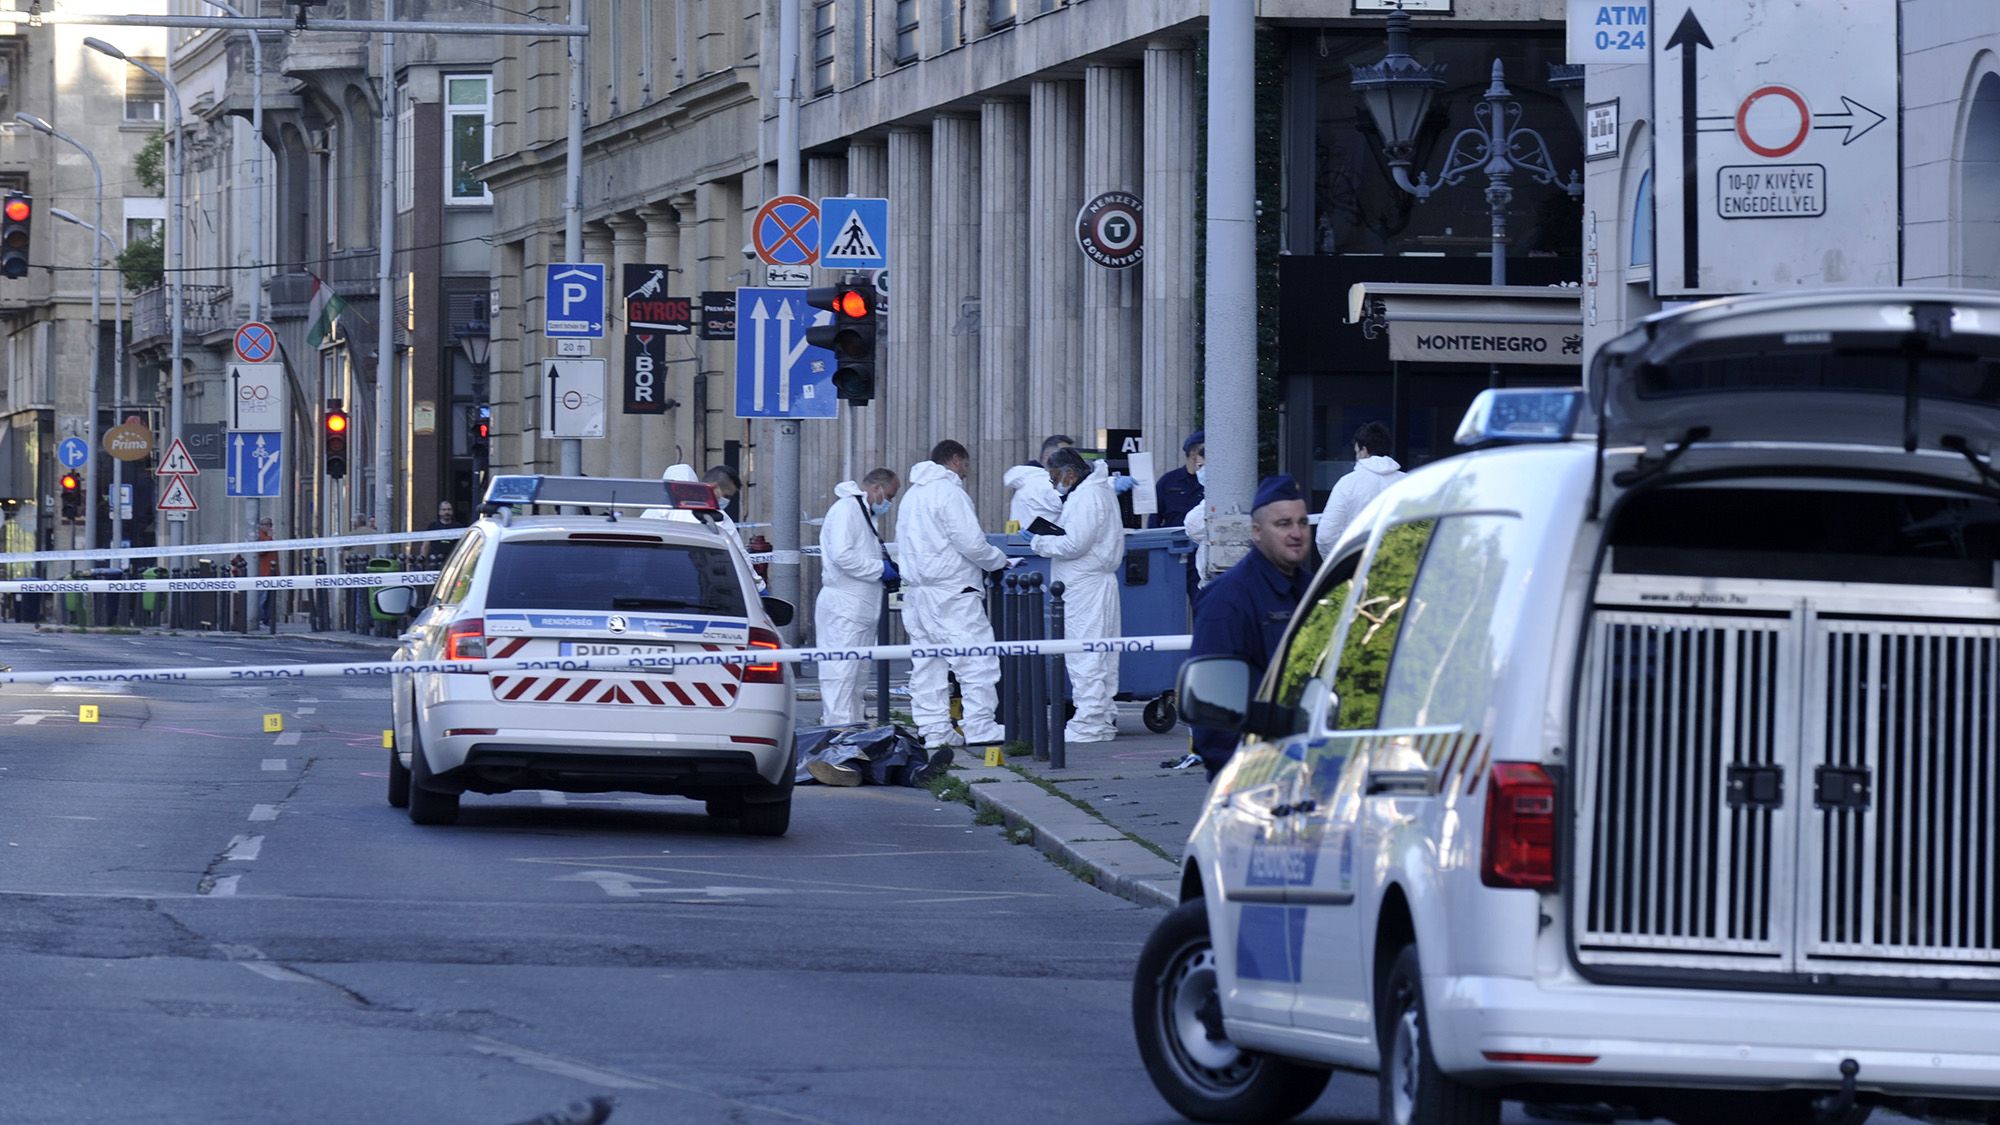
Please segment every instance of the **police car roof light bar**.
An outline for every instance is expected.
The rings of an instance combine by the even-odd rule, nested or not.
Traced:
[[[719,513],[719,502],[712,484],[654,479],[574,477],[535,475],[504,475],[493,477],[482,503],[481,512],[493,513],[506,508],[567,505],[607,508],[670,508],[700,513]]]

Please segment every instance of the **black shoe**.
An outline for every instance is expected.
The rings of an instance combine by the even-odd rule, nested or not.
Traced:
[[[905,783],[912,786],[921,787],[933,779],[944,775],[954,760],[952,748],[944,747],[932,752],[925,764],[908,769],[905,773]]]

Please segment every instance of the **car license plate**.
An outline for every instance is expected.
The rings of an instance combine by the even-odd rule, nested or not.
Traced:
[[[566,641],[559,644],[559,654],[563,656],[586,657],[607,657],[672,656],[678,652],[674,646],[595,642],[572,642]],[[671,665],[658,670],[664,673],[671,670]]]

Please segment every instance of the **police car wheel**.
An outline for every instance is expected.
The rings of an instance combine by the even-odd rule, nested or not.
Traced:
[[[1455,1082],[1441,1071],[1431,1050],[1417,949],[1413,943],[1402,948],[1384,981],[1378,1010],[1379,1086],[1379,1120],[1392,1125],[1497,1125],[1501,1100],[1492,1092]]]
[[[409,817],[414,824],[442,826],[456,823],[460,810],[460,794],[453,792],[440,792],[431,788],[432,776],[422,743],[420,721],[412,721],[411,767],[411,782],[408,806]]]
[[[1208,1122],[1259,1122],[1288,1120],[1312,1106],[1330,1080],[1330,1071],[1238,1048],[1223,1035],[1217,974],[1204,900],[1196,899],[1180,905],[1152,933],[1139,960],[1133,988],[1133,1019],[1142,1060],[1157,1089],[1174,1109],[1192,1120]]]
[[[410,800],[411,776],[409,769],[402,765],[398,751],[392,748],[388,753],[388,790],[387,797],[389,805],[394,808],[407,808]]]
[[[737,816],[740,828],[745,835],[776,837],[782,836],[788,831],[792,805],[791,795],[787,794],[782,800],[768,802],[743,804]]]

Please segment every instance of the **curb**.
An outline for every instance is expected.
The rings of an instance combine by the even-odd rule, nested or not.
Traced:
[[[1091,885],[1143,906],[1169,910],[1178,905],[1180,876],[1177,866],[1129,839],[1121,830],[1004,767],[981,767],[953,771],[952,777],[964,782],[976,809],[990,809],[1002,816],[1009,827],[1030,829],[1036,850],[1088,875]]]

